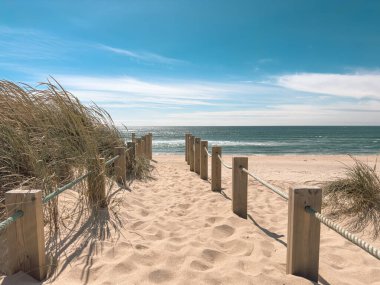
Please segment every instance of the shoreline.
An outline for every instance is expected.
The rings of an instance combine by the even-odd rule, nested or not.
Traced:
[[[292,156],[296,157],[307,156],[313,156],[320,157],[324,156],[328,157],[339,156],[349,157],[352,156],[357,157],[372,156],[377,157],[375,156],[380,156],[380,153],[376,153],[348,154],[325,154],[303,153],[295,153],[273,154],[255,154],[227,153],[223,153],[224,156],[238,156],[259,157],[272,157],[276,156],[281,157],[288,157]],[[155,156],[167,156],[171,155],[176,156],[185,156],[184,152],[182,153],[177,153],[173,152],[169,153],[165,152],[153,152],[154,157]]]

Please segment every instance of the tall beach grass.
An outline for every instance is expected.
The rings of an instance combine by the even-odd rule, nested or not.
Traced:
[[[377,238],[380,233],[380,179],[376,171],[376,163],[373,167],[353,157],[354,162],[353,166],[346,166],[346,177],[342,178],[326,183],[323,188],[324,194],[324,209],[331,218],[341,221],[350,230],[354,232],[362,232],[369,229],[373,238]]]
[[[125,142],[108,113],[94,104],[90,106],[85,106],[75,97],[55,81],[49,81],[34,87],[2,80],[0,86],[0,221],[4,216],[5,212],[4,201],[4,193],[9,190],[22,187],[29,189],[42,189],[45,196],[87,170],[89,160],[97,157],[110,158],[114,155],[114,148],[118,146],[125,146]],[[44,207],[46,221],[57,226],[57,200]],[[132,170],[137,177],[146,175],[148,167],[146,163],[134,165]],[[112,171],[106,171],[109,176],[113,175]]]

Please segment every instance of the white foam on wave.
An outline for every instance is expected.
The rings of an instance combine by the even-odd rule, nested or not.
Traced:
[[[271,141],[258,142],[256,141],[208,141],[209,145],[228,146],[277,146],[281,146],[290,145],[290,143]],[[153,140],[153,145],[158,146],[183,146],[185,145],[185,141],[183,140]]]

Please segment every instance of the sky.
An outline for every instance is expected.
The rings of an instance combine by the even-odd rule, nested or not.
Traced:
[[[79,1],[1,0],[0,5],[0,79],[27,83],[34,86],[53,78],[87,105],[95,103],[109,112],[116,124],[131,126],[200,125],[380,125],[380,1],[302,0],[269,0],[265,1],[247,0],[135,0]]]

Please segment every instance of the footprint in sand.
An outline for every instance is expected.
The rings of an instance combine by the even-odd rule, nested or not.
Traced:
[[[202,262],[197,260],[193,260],[190,264],[190,267],[195,270],[200,271],[205,271],[209,269],[211,269],[209,268],[211,267],[206,264]]]
[[[142,208],[139,212],[141,216],[145,217],[149,215],[149,212],[147,210],[143,209]]]
[[[218,251],[211,249],[204,249],[202,252],[201,256],[207,261],[213,263],[222,259],[223,258],[223,254],[219,251]]]
[[[135,249],[140,250],[145,250],[150,248],[146,246],[141,244],[137,244],[133,247],[135,247]]]
[[[213,224],[216,222],[218,222],[224,219],[221,217],[210,217],[206,219],[207,222]]]
[[[188,204],[179,204],[178,207],[182,209],[186,210],[192,205]]]
[[[224,225],[215,226],[212,232],[212,236],[217,239],[224,238],[226,238],[234,234],[235,230],[234,228],[226,224],[222,224]]]
[[[172,279],[173,277],[173,273],[167,270],[159,269],[157,270],[155,270],[150,273],[149,274],[149,280],[154,283],[165,283]]]

